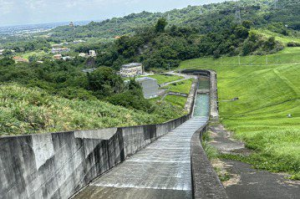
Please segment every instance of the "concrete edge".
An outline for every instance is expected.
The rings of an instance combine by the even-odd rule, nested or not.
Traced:
[[[193,199],[228,199],[228,197],[224,187],[219,178],[217,174],[211,164],[202,146],[201,142],[203,135],[206,131],[208,127],[208,123],[196,132],[193,136],[191,140],[191,163],[192,183]]]
[[[202,146],[201,142],[204,134],[207,130],[210,122],[219,120],[218,100],[217,87],[217,75],[215,71],[209,70],[186,70],[182,73],[191,73],[195,75],[202,75],[210,77],[210,92],[209,90],[210,98],[210,120],[192,136],[191,141],[191,149],[190,153],[191,159],[191,167],[192,183],[193,199],[228,199],[228,197],[224,187],[209,160]]]

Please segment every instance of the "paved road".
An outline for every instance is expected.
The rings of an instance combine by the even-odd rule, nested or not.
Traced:
[[[75,197],[75,199],[142,199],[188,199],[192,198],[191,172],[190,157],[190,141],[193,134],[208,121],[208,117],[194,117],[163,137],[161,138],[106,174],[97,179]]]

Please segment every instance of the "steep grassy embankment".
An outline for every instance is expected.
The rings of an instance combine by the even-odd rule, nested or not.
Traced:
[[[160,123],[179,117],[183,114],[181,109],[173,107],[166,103],[160,103],[154,112],[150,114],[140,111],[128,109],[97,100],[84,101],[76,99],[71,100],[64,98],[51,95],[40,89],[28,88],[14,84],[6,84],[4,85],[0,85],[0,135],[34,133],[52,132],[85,129],[93,129],[109,127],[124,126],[131,126],[145,124]]]
[[[181,63],[180,69],[191,68],[216,70],[218,74],[218,83],[221,119],[228,129],[234,131],[237,138],[244,140],[249,148],[255,149],[257,153],[253,154],[250,158],[240,158],[255,165],[256,167],[278,172],[284,171],[294,174],[293,178],[300,179],[300,83],[299,79],[300,69],[300,48],[286,48],[285,50],[276,54],[265,56],[257,56],[241,57],[239,62],[239,57],[224,57],[219,59],[207,58],[196,59],[187,61]],[[236,97],[240,99],[237,101],[230,101]],[[292,117],[288,118],[289,113]]]

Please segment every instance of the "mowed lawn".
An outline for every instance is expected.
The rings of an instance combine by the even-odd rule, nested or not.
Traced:
[[[187,94],[189,94],[193,83],[193,79],[186,79],[188,80],[184,80],[179,82],[173,83],[167,86],[163,87],[163,88],[168,90],[168,91],[180,93]]]
[[[217,70],[221,120],[227,129],[234,131],[236,137],[243,140],[249,148],[255,149],[257,153],[251,156],[249,162],[257,167],[277,172],[288,172],[292,174],[294,179],[300,179],[300,48],[288,48],[276,54],[265,56],[258,56],[240,57],[240,62],[238,57],[224,57],[219,59],[207,58],[194,59],[182,62],[179,69],[193,68],[200,69],[212,69]],[[231,102],[230,100],[236,97],[240,99],[237,101]],[[287,117],[291,114],[291,118]]]
[[[179,80],[185,78],[181,76],[171,75],[155,74],[157,75],[153,75],[147,76],[153,78],[157,80],[158,84],[161,84],[170,82]]]

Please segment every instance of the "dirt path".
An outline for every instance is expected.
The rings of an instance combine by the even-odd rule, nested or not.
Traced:
[[[219,160],[221,161],[214,162],[214,166],[221,167],[228,172],[231,178],[227,181],[223,183],[229,198],[236,199],[296,199],[300,198],[300,181],[291,181],[285,178],[288,175],[284,174],[277,174],[266,171],[257,170],[252,168],[251,165],[236,161],[228,160]],[[218,125],[210,128],[212,141],[209,143],[220,151],[218,152],[228,154],[228,153],[235,154],[248,155],[252,152],[245,148],[244,144],[233,139],[232,134],[228,131],[221,125]]]

